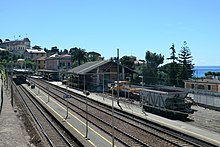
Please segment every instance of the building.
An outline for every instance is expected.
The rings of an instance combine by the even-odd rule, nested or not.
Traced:
[[[191,89],[202,90],[213,92],[220,92],[220,82],[219,77],[217,80],[216,78],[212,79],[211,78],[209,79],[204,79],[188,80],[184,81],[185,85],[185,88]]]
[[[49,77],[50,79],[57,80],[64,80],[66,77],[66,73],[72,66],[71,55],[66,54],[62,55],[55,54],[45,58],[41,58],[37,59],[37,64],[38,72],[45,77]]]
[[[86,63],[74,68],[69,70],[68,73],[69,74],[71,75],[71,82],[70,83],[74,86],[82,89],[84,88],[91,91],[102,91],[104,88],[105,90],[109,87],[107,85],[117,80],[117,63],[110,60],[101,60],[103,61],[86,62]],[[127,80],[132,78],[134,73],[138,74],[137,73],[131,69],[120,64],[119,65],[119,80]]]
[[[71,55],[65,54],[66,55],[61,55],[55,54],[53,55],[52,55],[46,58],[46,64],[45,68],[49,70],[57,70],[70,69],[72,66]]]
[[[46,64],[45,59],[46,61],[46,57],[41,57],[37,59],[36,62],[36,68],[37,70],[41,69],[45,69]]]
[[[7,38],[4,42],[0,43],[0,48],[3,48],[15,54],[20,55],[24,54],[25,50],[30,48],[31,44],[30,40],[27,38],[23,38],[25,39],[11,41],[8,39]]]
[[[44,50],[40,49],[26,49],[24,53],[25,60],[26,59],[28,59],[37,60],[37,59],[42,57],[46,57],[46,52]]]

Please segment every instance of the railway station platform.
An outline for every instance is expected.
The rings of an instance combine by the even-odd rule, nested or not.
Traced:
[[[142,112],[142,108],[140,107],[139,103],[132,103],[129,101],[124,100],[120,100],[120,106],[118,105],[116,101],[114,101],[114,108],[120,109],[134,115],[141,117],[145,119],[159,124],[166,127],[182,132],[187,135],[201,139],[211,143],[217,146],[220,146],[220,134],[201,128],[194,126],[178,120],[173,120],[158,116],[150,113],[144,112]],[[106,96],[100,95],[99,95],[96,93],[89,93],[91,94],[87,97],[89,98],[99,102],[107,105],[112,106],[112,101],[111,96],[107,95]],[[67,87],[60,82],[49,82],[51,83],[61,87],[65,88]],[[79,90],[73,89],[68,87],[68,90],[70,90],[82,95],[84,95],[82,91],[77,91]]]
[[[0,103],[2,102],[2,110],[0,116],[0,146],[3,147],[12,147],[17,146],[26,147],[31,146],[29,140],[31,140],[30,136],[27,133],[24,128],[21,127],[22,125],[21,121],[20,121],[16,115],[15,108],[12,107],[11,103],[11,99],[8,93],[4,93],[7,91],[5,89],[3,95],[3,100],[0,92]],[[1,86],[2,85],[2,81],[0,79],[0,84]],[[2,87],[0,86],[0,91]]]
[[[70,133],[74,135],[77,139],[79,141],[84,145],[82,146],[91,147],[98,146],[103,147],[101,146],[108,147],[112,147],[112,137],[110,136],[106,133],[98,128],[94,125],[90,123],[89,122],[88,129],[88,135],[86,138],[86,123],[85,119],[80,116],[69,109],[68,112],[68,117],[67,114],[67,107],[59,102],[49,97],[48,99],[48,93],[41,90],[35,84],[35,88],[32,88],[26,84],[23,84],[24,88],[26,88],[32,95],[36,97],[36,100],[42,104],[66,129],[70,131]],[[121,143],[116,140],[115,141],[115,146],[120,147],[124,146]]]

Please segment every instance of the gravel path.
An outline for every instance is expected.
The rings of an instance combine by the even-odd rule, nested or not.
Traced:
[[[190,121],[186,121],[186,123],[196,126],[200,128],[202,128],[215,132],[219,133],[220,136],[220,111],[211,110],[209,109],[198,106],[193,105],[192,108],[193,109],[197,110],[194,114],[190,114],[189,117]],[[98,94],[101,96],[103,96],[103,94]],[[110,96],[109,93],[108,96]],[[139,103],[135,104],[138,105],[138,104]]]
[[[11,105],[10,100],[8,96],[4,94],[3,105],[2,114],[1,112],[0,119],[0,146],[5,146],[10,147],[19,146],[24,147],[28,146],[32,146],[29,141],[30,139],[30,137],[24,128],[23,122],[19,120]]]
[[[208,130],[216,132],[220,134],[220,112],[218,111],[216,111],[212,110],[197,106],[192,106],[193,110],[194,109],[199,111],[193,112],[195,113],[190,115],[190,119],[194,120],[192,121],[186,122],[188,123],[198,127],[207,129]]]

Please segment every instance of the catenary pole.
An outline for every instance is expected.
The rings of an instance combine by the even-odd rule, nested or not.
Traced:
[[[119,49],[117,49],[117,103],[119,106]]]

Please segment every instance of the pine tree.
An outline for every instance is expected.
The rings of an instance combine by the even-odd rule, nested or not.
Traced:
[[[176,52],[174,42],[170,48],[172,51],[169,58],[166,59],[171,60],[172,60],[172,62],[168,64],[167,69],[168,76],[167,79],[167,84],[171,86],[176,85],[177,85],[177,81],[178,65],[176,61],[179,59],[176,57]]]
[[[188,42],[184,41],[183,46],[182,45],[181,50],[179,56],[179,60],[178,60],[180,64],[180,66],[177,77],[178,81],[181,87],[182,85],[183,87],[183,80],[187,80],[193,76],[193,72],[194,64],[192,62],[192,57],[189,47],[188,48],[187,43]]]
[[[176,63],[176,59],[177,61],[178,59],[176,56],[176,54],[175,47],[174,42],[170,48],[172,51],[169,58],[166,59],[171,60],[174,62],[172,63]]]

